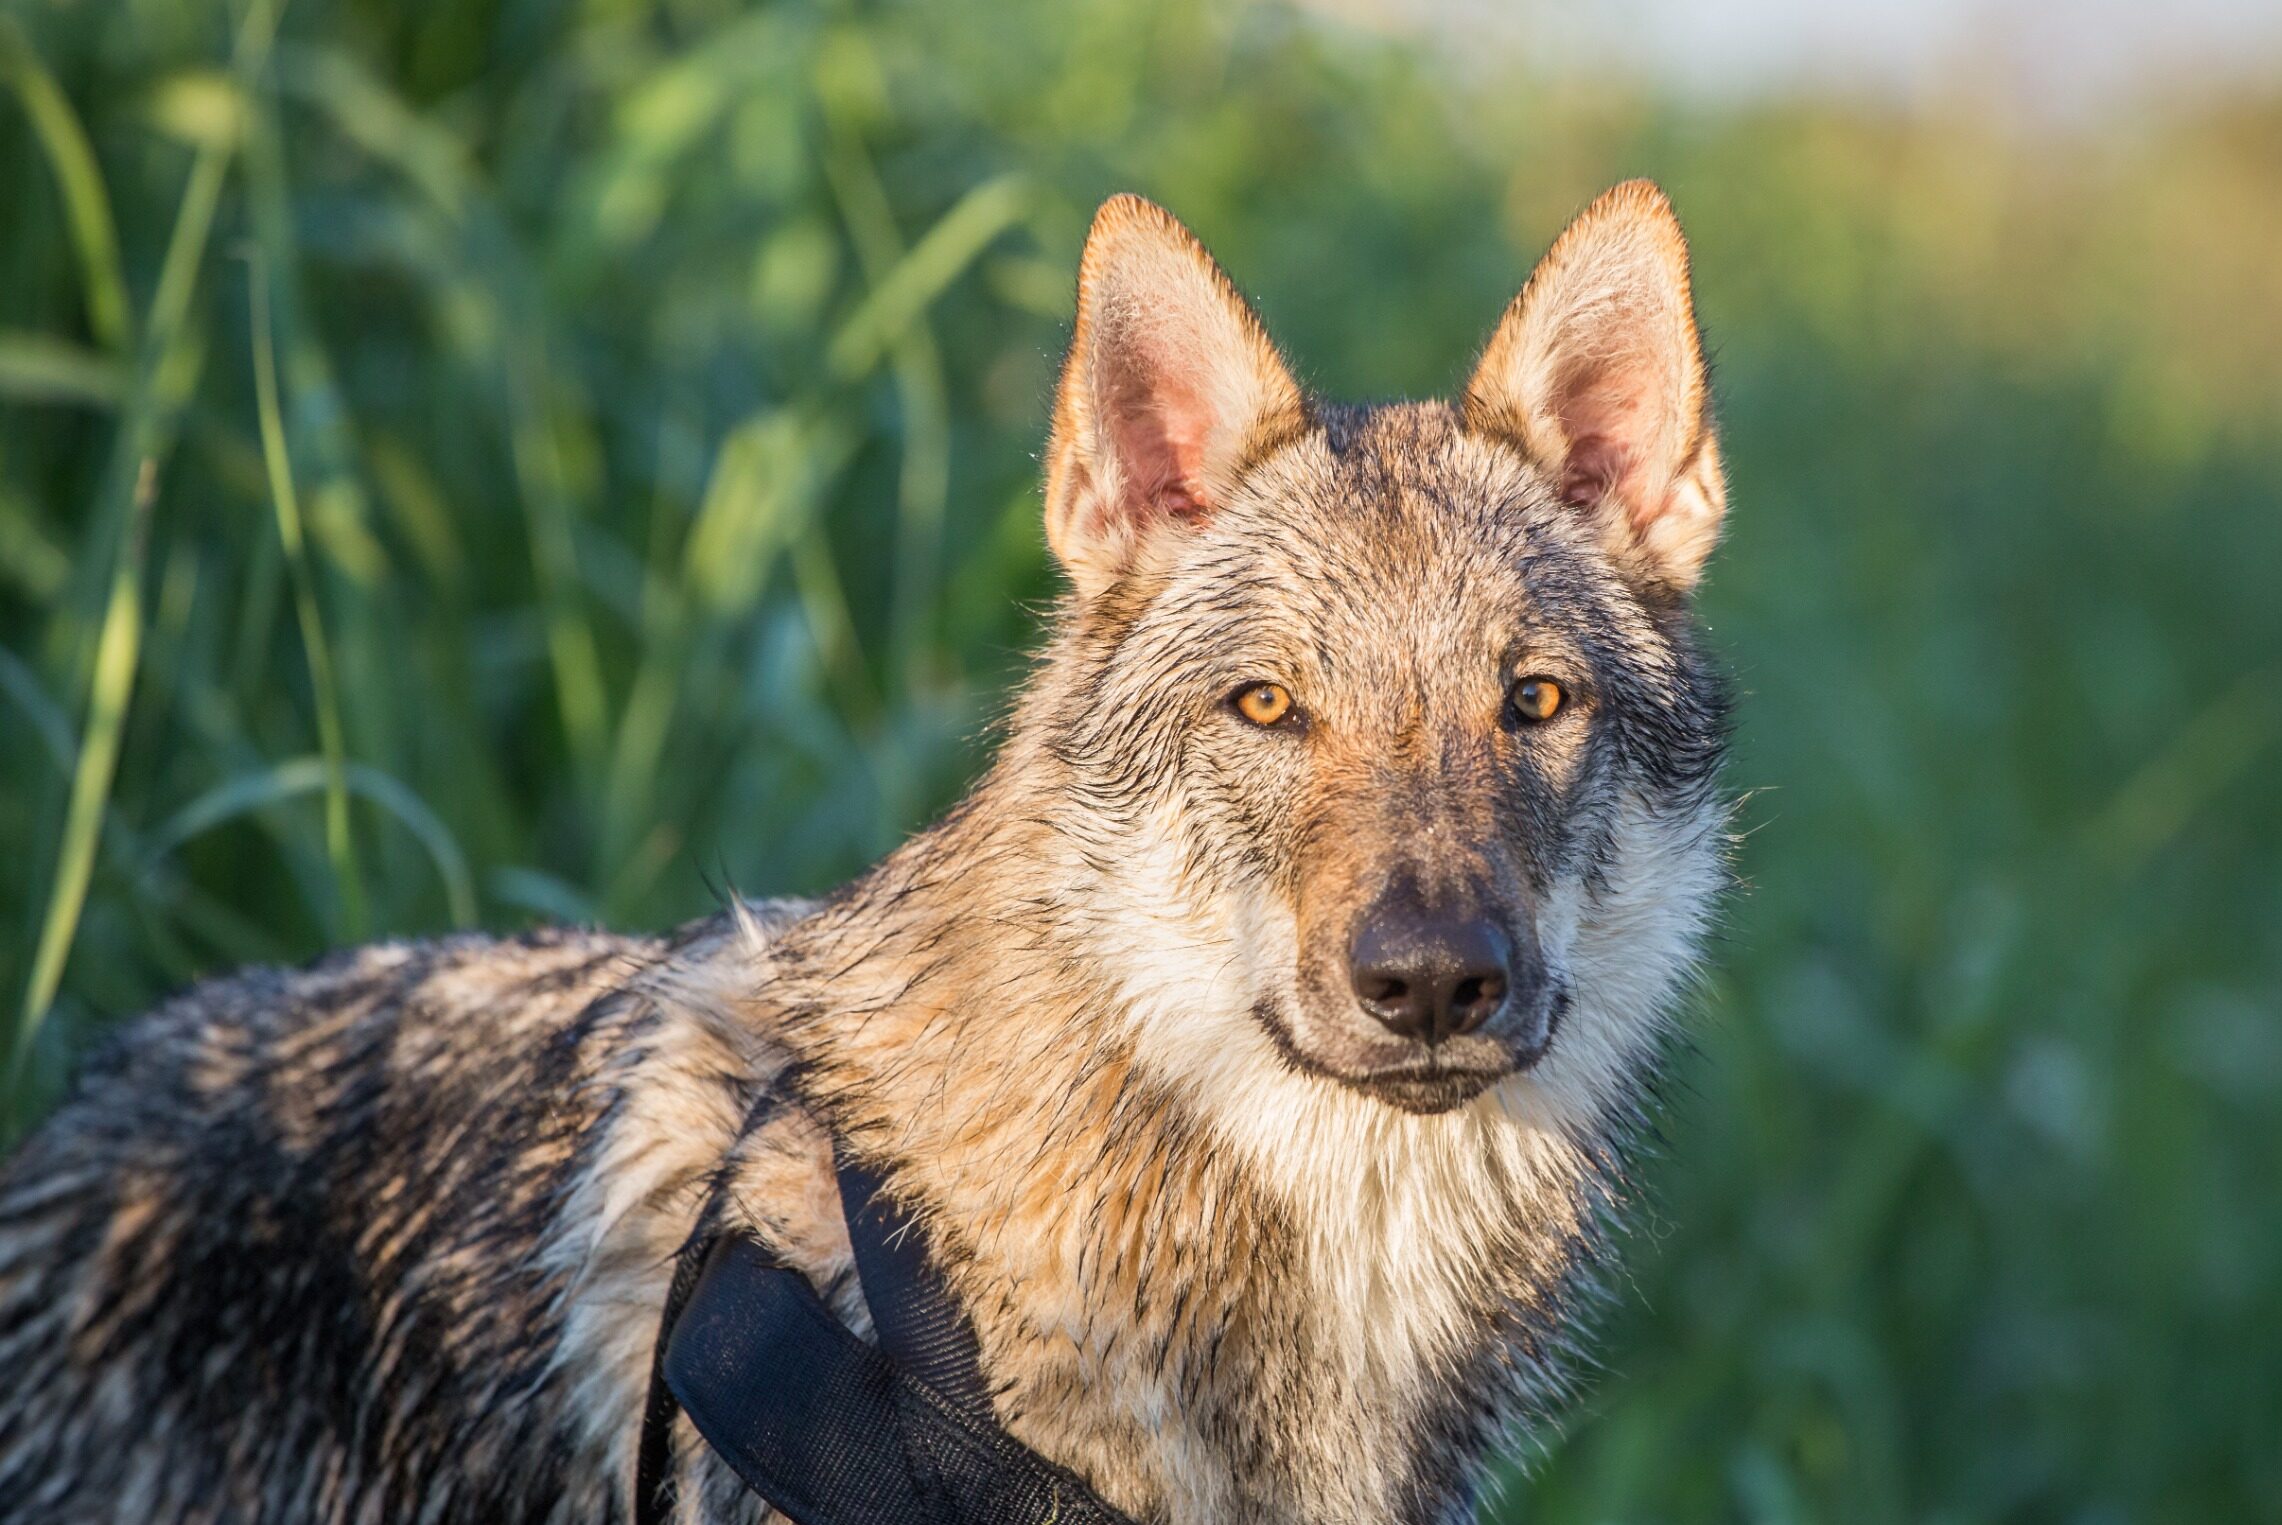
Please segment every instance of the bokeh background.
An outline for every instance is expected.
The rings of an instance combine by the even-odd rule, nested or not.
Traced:
[[[1741,687],[1742,877],[1584,1403],[1518,1453],[1507,1522],[2282,1520],[2282,56],[2272,7],[1988,4],[1572,8],[1355,0],[1309,8],[1051,0],[747,4],[702,0],[7,0],[0,31],[0,972],[9,1057],[0,1135],[29,1126],[104,1027],[199,974],[363,938],[566,918],[649,928],[708,910],[718,889],[817,890],[852,872],[960,790],[1054,586],[1037,527],[1036,457],[1082,229],[1100,196],[1133,187],[1177,208],[1246,283],[1307,378],[1334,395],[1447,391],[1541,248],[1594,192],[1634,173],[1666,184],[1692,233],[1733,478],[1733,524],[1703,608]]]

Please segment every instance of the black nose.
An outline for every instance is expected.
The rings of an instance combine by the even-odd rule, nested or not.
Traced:
[[[1495,924],[1478,916],[1438,914],[1406,895],[1393,897],[1372,909],[1358,929],[1349,952],[1352,985],[1364,1008],[1392,1032],[1431,1044],[1475,1030],[1490,1020],[1504,1004],[1512,977],[1509,937]]]

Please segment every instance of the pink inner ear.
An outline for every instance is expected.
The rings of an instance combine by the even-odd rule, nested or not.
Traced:
[[[1563,467],[1559,489],[1562,501],[1575,507],[1590,508],[1597,506],[1615,490],[1623,477],[1627,463],[1628,453],[1623,445],[1605,435],[1591,434],[1573,440]]]
[[[1193,517],[1208,509],[1200,481],[1209,423],[1193,390],[1160,377],[1153,386],[1140,376],[1128,374],[1111,395],[1110,435],[1126,485],[1120,510],[1140,521],[1158,515]]]
[[[1613,496],[1623,502],[1636,527],[1644,527],[1662,511],[1662,503],[1642,500],[1645,474],[1641,468],[1660,446],[1663,421],[1658,414],[1654,366],[1640,356],[1619,354],[1563,378],[1557,414],[1562,435],[1568,442],[1559,488],[1563,501],[1582,508],[1593,508]]]
[[[1155,514],[1187,515],[1201,512],[1204,506],[1195,476],[1201,458],[1200,442],[1177,431],[1173,421],[1153,409],[1124,413],[1112,423],[1112,437],[1126,487],[1120,510],[1140,518]]]

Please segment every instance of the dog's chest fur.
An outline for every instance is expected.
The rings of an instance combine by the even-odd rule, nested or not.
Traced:
[[[1027,1163],[976,1187],[933,1186],[938,1257],[977,1323],[1002,1422],[1032,1446],[1080,1468],[1109,1497],[1140,1518],[1179,1521],[1439,1519],[1450,1499],[1446,1489],[1521,1397],[1525,1335],[1562,1274],[1572,1246],[1546,1245],[1532,1262],[1479,1224],[1513,1222],[1511,1162],[1488,1164],[1428,1223],[1410,1194],[1454,1185],[1457,1161],[1398,1160],[1367,1172],[1345,1213],[1303,1227],[1274,1185],[1168,1120],[1159,1138],[1106,1139],[1094,1159]],[[771,1117],[734,1177],[732,1214],[781,1247],[862,1326],[831,1185],[830,1135],[806,1112]],[[934,1172],[906,1165],[901,1180],[925,1183]]]
[[[1477,1459],[1549,1377],[1540,1341],[1586,1240],[1585,1173],[1565,1142],[1523,1124],[1499,1095],[1451,1116],[1410,1117],[1299,1077],[1262,1074],[1252,1054],[1226,1054],[1228,1069],[1252,1074],[1255,1129],[1232,1128],[1140,1067],[1116,1024],[1053,1020],[993,1024],[994,1062],[986,1072],[938,1067],[939,1049],[968,1035],[970,1013],[930,1009],[925,983],[905,981],[895,1003],[854,1001],[864,1020],[791,1021],[787,1097],[739,1145],[725,1198],[730,1215],[783,1250],[863,1325],[830,1174],[831,1129],[887,1166],[892,1186],[927,1216],[939,1260],[977,1325],[1002,1422],[1035,1448],[1077,1467],[1111,1500],[1143,1519],[1175,1521],[1422,1521],[1461,1517]],[[728,1002],[730,1020],[752,1025],[752,989],[801,985],[798,954],[782,961],[765,945],[723,943],[713,978],[683,974],[679,1000]],[[1028,987],[1019,958],[995,963],[1004,990]],[[1062,999],[1109,999],[1108,990],[1065,988]]]

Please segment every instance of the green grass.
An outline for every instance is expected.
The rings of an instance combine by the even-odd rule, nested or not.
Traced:
[[[1035,456],[1086,215],[1116,188],[1163,198],[1215,244],[1312,381],[1348,396],[1446,390],[1546,239],[1597,189],[1634,172],[1662,178],[1690,224],[1733,476],[1734,517],[1705,611],[1741,682],[1742,875],[1694,1056],[1683,1065],[1590,1397],[1538,1446],[1502,1518],[1524,1521],[2214,1521],[2282,1517],[2282,640],[2282,288],[2282,104],[2217,101],[2070,139],[1823,104],[1693,108],[1608,85],[1463,69],[1277,10],[973,1],[745,9],[722,0],[432,4],[17,0],[0,23],[0,819],[0,988],[10,1048],[0,1136],[30,1125],[104,1026],[200,974],[354,939],[565,917],[651,927],[708,909],[723,878],[751,892],[814,890],[844,877],[958,793],[1053,585],[1038,536]]]

